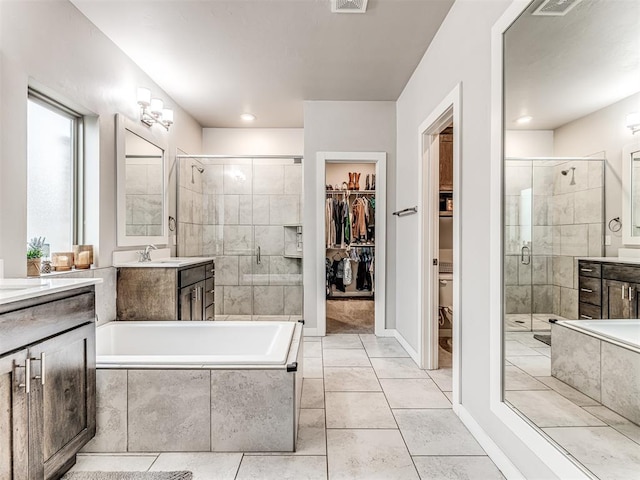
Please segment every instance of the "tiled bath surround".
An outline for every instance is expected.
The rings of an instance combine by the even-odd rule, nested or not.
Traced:
[[[162,234],[163,211],[162,202],[163,187],[162,182],[162,160],[157,158],[127,158],[126,175],[126,234],[133,236],[158,236]]]
[[[296,229],[284,226],[299,224],[302,207],[302,165],[293,163],[291,159],[197,159],[181,158],[178,200],[178,255],[190,256],[199,255],[216,257],[216,315],[300,315],[302,311],[302,259],[289,257],[296,251]],[[192,184],[191,165],[196,162],[204,168],[204,174],[196,173]],[[261,246],[261,264],[256,264],[256,247]]]
[[[553,314],[572,319],[578,318],[577,256],[602,256],[603,234],[603,191],[604,177],[602,160],[549,161],[507,160],[505,167],[505,302],[506,314]],[[522,248],[525,244],[532,252],[530,265],[526,265],[521,262]],[[574,174],[576,185],[569,185]],[[562,170],[570,170],[567,176],[561,174]]]
[[[286,365],[269,368],[261,367],[218,367],[200,366],[135,369],[98,367],[96,374],[97,386],[97,435],[84,447],[83,452],[121,453],[128,452],[163,452],[294,451],[302,396],[303,358],[302,325],[298,324],[294,333]],[[297,371],[289,372],[285,366],[298,362]]]

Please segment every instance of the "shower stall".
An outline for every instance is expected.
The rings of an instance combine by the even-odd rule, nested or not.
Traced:
[[[302,312],[302,158],[298,157],[238,157],[177,155],[177,256],[215,256],[215,320],[295,320],[301,318]]]
[[[603,256],[604,184],[604,158],[582,158],[506,158],[504,172],[504,306],[506,331],[539,331],[550,330],[548,318],[578,319],[578,290],[577,257]]]

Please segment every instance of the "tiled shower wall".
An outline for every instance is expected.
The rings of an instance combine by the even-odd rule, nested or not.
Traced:
[[[190,159],[182,159],[180,189],[185,202],[179,197],[179,227],[185,230],[184,237],[179,233],[178,255],[199,255],[216,257],[216,279],[215,298],[217,315],[302,315],[302,258],[288,258],[299,253],[297,249],[296,227],[292,226],[300,223],[302,207],[302,165],[287,159],[199,159],[204,169],[201,180],[191,184]],[[261,247],[261,263],[257,264],[257,246]],[[188,171],[185,182],[183,171]]]
[[[127,158],[126,173],[126,236],[156,236],[161,235],[163,216],[162,196],[163,184],[162,161],[155,158]]]
[[[203,179],[204,173],[200,173],[194,166],[205,168],[200,160],[189,158],[181,158],[179,162],[179,168],[177,206],[178,225],[177,238],[177,256],[203,256],[203,226],[204,212]]]
[[[505,168],[505,252],[506,313],[548,313],[576,319],[578,315],[577,264],[576,257],[602,255],[603,195],[603,161],[577,161],[552,161],[507,161]],[[526,244],[532,251],[531,264],[525,266],[521,261],[521,247]],[[571,167],[575,167],[575,185],[570,185],[572,176]],[[569,173],[565,176],[560,172],[568,169]]]

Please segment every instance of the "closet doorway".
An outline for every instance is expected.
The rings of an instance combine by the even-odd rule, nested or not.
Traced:
[[[385,232],[385,200],[386,153],[322,152],[318,154],[318,166],[323,168],[317,177],[323,182],[320,188],[323,193],[321,207],[317,210],[322,224],[319,229],[321,266],[324,301],[319,301],[318,312],[318,325],[320,334],[355,333],[383,335],[385,323],[384,314]]]

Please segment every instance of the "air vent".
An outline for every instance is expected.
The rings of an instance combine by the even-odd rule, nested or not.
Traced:
[[[564,16],[579,3],[583,0],[546,0],[531,14],[534,16]]]
[[[331,13],[365,13],[367,5],[368,0],[331,0]]]

